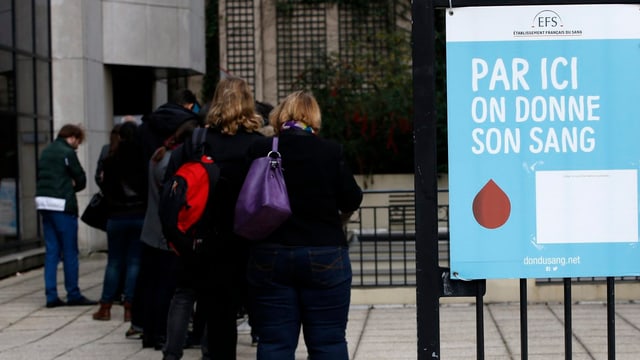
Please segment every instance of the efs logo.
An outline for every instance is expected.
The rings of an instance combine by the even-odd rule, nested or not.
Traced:
[[[532,25],[530,26],[533,28],[554,28],[563,27],[562,20],[559,14],[551,10],[543,10],[534,16]]]

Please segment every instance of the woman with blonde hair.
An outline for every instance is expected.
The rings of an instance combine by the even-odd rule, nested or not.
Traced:
[[[207,126],[217,128],[223,134],[234,135],[241,129],[247,132],[253,132],[262,127],[262,118],[256,112],[254,99],[250,87],[246,81],[237,77],[228,77],[220,80],[213,97],[212,103],[206,118],[205,122]]]
[[[254,141],[263,137],[257,130],[262,126],[262,118],[255,112],[255,104],[251,89],[245,80],[235,77],[228,77],[220,80],[217,86],[205,121],[207,132],[203,150],[206,155],[211,156],[220,169],[220,177],[213,192],[209,197],[209,218],[205,223],[210,224],[209,237],[205,239],[192,260],[181,256],[182,273],[178,280],[178,288],[195,290],[199,305],[204,305],[206,315],[207,346],[212,359],[236,359],[236,345],[237,341],[236,316],[246,290],[246,263],[248,255],[248,243],[233,233],[233,218],[236,201],[249,166],[245,161],[247,150]],[[173,152],[166,174],[165,181],[181,164],[194,157],[192,140],[187,138],[184,144]],[[170,359],[170,354],[165,354],[165,358]]]
[[[352,274],[346,239],[342,226],[342,218],[358,209],[362,200],[362,192],[345,163],[341,145],[317,136],[321,126],[321,114],[319,106],[312,94],[304,91],[298,91],[289,95],[271,112],[270,121],[279,139],[278,150],[282,158],[282,165],[292,213],[289,219],[265,239],[251,246],[248,267],[248,275],[252,322],[259,337],[257,360],[294,359],[301,327],[310,360],[348,360],[348,354],[345,336],[349,306]],[[265,156],[272,148],[271,139],[260,139],[249,148],[249,159]]]

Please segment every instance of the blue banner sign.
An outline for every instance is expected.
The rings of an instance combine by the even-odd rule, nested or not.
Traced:
[[[452,278],[467,279],[604,276],[640,275],[640,258],[638,208],[638,172],[640,162],[640,5],[552,5],[548,6],[512,6],[451,9],[447,14],[447,75],[450,217],[450,262]]]

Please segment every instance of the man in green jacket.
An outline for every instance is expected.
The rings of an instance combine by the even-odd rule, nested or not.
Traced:
[[[82,295],[78,286],[79,267],[78,254],[78,207],[76,192],[83,190],[86,186],[86,175],[76,155],[76,150],[85,138],[84,130],[77,125],[67,124],[62,127],[58,133],[57,138],[43,150],[39,160],[38,167],[37,185],[35,202],[38,210],[41,215],[46,248],[44,273],[45,283],[46,306],[50,308],[67,305],[94,305],[98,302],[87,299]],[[62,257],[64,268],[64,283],[67,294],[67,302],[62,301],[58,296],[57,287],[57,267]]]

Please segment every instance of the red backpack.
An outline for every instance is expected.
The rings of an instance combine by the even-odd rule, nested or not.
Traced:
[[[220,175],[220,169],[210,156],[205,155],[204,148],[207,129],[203,128],[196,128],[192,136],[194,148],[192,159],[184,162],[172,176],[162,186],[159,204],[159,214],[163,233],[169,246],[179,255],[195,254],[205,238],[212,235],[213,228],[207,222],[212,194]]]

